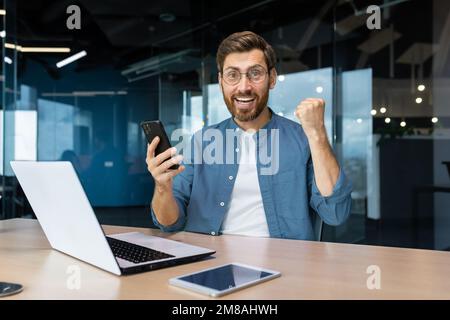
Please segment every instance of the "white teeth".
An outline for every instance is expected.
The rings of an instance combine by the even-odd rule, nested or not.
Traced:
[[[240,99],[236,98],[237,101],[246,103],[249,102],[253,101],[254,99],[255,98],[241,99],[243,98]]]

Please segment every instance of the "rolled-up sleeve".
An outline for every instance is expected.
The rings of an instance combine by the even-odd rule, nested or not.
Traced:
[[[181,163],[185,166],[185,170],[173,178],[173,194],[178,206],[179,212],[179,216],[176,222],[169,226],[164,226],[158,221],[154,212],[153,208],[151,208],[151,214],[154,225],[160,229],[165,232],[174,232],[183,230],[185,226],[187,219],[187,207],[189,203],[191,195],[194,172],[194,158],[191,154],[193,150],[194,139],[191,139],[190,144],[191,149],[189,153],[188,152],[189,161],[184,161]]]
[[[187,217],[186,213],[186,209],[189,202],[190,195],[190,191],[192,186],[192,180],[189,179],[191,175],[188,171],[193,170],[191,165],[185,165],[186,169],[175,177],[173,183],[173,191],[174,197],[177,203],[179,211],[179,216],[176,222],[169,226],[164,226],[158,221],[154,212],[153,208],[151,208],[151,214],[153,222],[158,228],[165,232],[174,232],[183,230],[186,222]]]
[[[310,191],[310,205],[319,215],[326,224],[335,226],[341,224],[346,221],[350,214],[351,210],[351,206],[352,198],[351,200],[352,185],[350,180],[348,180],[344,172],[340,166],[339,171],[339,175],[331,195],[327,196],[322,196],[315,182],[313,166],[311,159],[308,163],[308,184]]]

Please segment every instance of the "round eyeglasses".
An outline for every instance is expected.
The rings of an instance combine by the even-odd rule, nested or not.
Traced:
[[[251,68],[245,73],[242,73],[237,70],[233,69],[225,71],[222,76],[223,80],[229,85],[235,85],[239,83],[242,77],[242,75],[245,75],[249,81],[256,84],[262,82],[266,79],[266,75],[269,73],[262,67],[256,66]]]

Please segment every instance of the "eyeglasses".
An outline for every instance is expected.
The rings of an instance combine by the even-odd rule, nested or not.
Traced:
[[[225,72],[222,76],[223,80],[229,85],[235,85],[239,83],[242,77],[242,75],[246,75],[247,79],[251,82],[256,84],[259,83],[263,82],[266,78],[266,74],[269,74],[268,73],[264,68],[259,66],[257,66],[250,68],[246,73],[242,73],[236,70],[232,69]]]

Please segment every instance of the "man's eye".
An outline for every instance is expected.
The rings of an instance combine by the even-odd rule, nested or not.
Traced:
[[[238,73],[236,72],[228,72],[226,75],[227,78],[230,79],[234,79],[238,78]]]
[[[249,75],[254,78],[257,78],[261,76],[262,74],[263,73],[259,70],[250,70]]]

